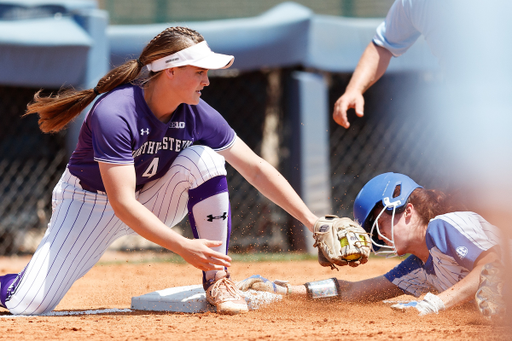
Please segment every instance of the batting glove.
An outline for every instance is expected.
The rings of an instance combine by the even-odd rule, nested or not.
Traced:
[[[445,309],[445,306],[442,300],[437,296],[431,293],[427,293],[422,301],[413,301],[406,303],[401,303],[395,304],[391,306],[392,309],[405,312],[408,308],[416,308],[418,311],[420,316],[426,315],[432,313],[437,313]]]
[[[259,291],[263,291],[278,294],[287,294],[287,288],[277,284],[259,275],[254,275],[237,283],[237,288],[242,291],[253,290]]]

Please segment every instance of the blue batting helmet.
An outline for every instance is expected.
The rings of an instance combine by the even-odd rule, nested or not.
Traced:
[[[393,209],[399,210],[405,206],[410,195],[416,188],[423,188],[419,185],[408,176],[398,173],[388,172],[376,176],[366,183],[357,196],[354,202],[353,211],[355,220],[369,233],[371,233],[374,218],[371,214],[376,205],[380,202],[385,207],[387,212],[392,213]],[[371,237],[374,241],[378,241],[378,236],[376,232]],[[399,190],[395,192],[396,187],[399,187]]]

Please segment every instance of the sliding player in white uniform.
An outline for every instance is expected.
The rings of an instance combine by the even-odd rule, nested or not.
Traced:
[[[0,304],[14,314],[43,314],[54,309],[75,281],[88,272],[114,240],[122,236],[136,233],[182,256],[187,262],[203,271],[203,284],[209,301],[221,313],[235,314],[248,311],[247,304],[226,272],[231,260],[227,255],[231,224],[231,216],[225,165],[226,160],[263,194],[287,211],[311,230],[317,219],[278,171],[248,148],[218,112],[200,99],[202,89],[209,85],[208,69],[228,68],[233,62],[234,57],[212,52],[200,34],[187,28],[173,26],[163,31],[149,42],[137,60],[131,60],[111,71],[99,81],[94,89],[61,93],[53,97],[40,97],[39,92],[28,107],[27,114],[39,113],[41,131],[54,132],[62,129],[100,94],[104,94],[96,102],[82,124],[77,146],[63,175],[53,191],[53,212],[46,234],[30,262],[20,274],[10,274],[0,277]],[[196,240],[187,239],[170,229],[188,214]],[[146,75],[140,75],[145,65],[150,72]],[[158,274],[167,277],[172,284],[172,274]]]
[[[395,309],[415,308],[422,314],[437,312],[474,299],[480,284],[480,274],[484,265],[499,261],[501,254],[499,243],[502,241],[499,229],[489,223],[476,213],[460,210],[450,202],[450,197],[439,191],[424,189],[407,176],[396,173],[384,173],[370,180],[359,193],[354,203],[354,218],[371,234],[374,254],[411,255],[385,275],[356,282],[333,279],[307,283],[299,286],[293,286],[276,281],[275,283],[256,275],[238,283],[239,288],[243,290],[252,289],[288,294],[307,295],[313,298],[336,296],[345,301],[379,301],[405,294],[409,294],[417,297],[426,294],[422,301],[393,305]],[[494,292],[478,292],[482,294],[477,300],[482,310],[494,302],[486,302],[495,299]],[[492,307],[492,313],[499,313]]]

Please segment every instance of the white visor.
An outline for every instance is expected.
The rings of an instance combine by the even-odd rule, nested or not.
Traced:
[[[170,68],[190,65],[206,69],[222,69],[230,67],[233,63],[235,56],[215,53],[208,47],[206,40],[177,52],[171,55],[158,59],[147,65],[148,70],[155,72]]]

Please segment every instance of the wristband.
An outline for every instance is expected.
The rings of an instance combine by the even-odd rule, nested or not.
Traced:
[[[328,299],[337,298],[340,294],[339,282],[335,277],[330,279],[305,283],[308,298],[313,299]]]
[[[277,284],[275,285],[286,287],[287,291],[286,295],[290,295],[292,291],[291,286],[288,282],[289,281],[277,280],[278,279],[274,280],[274,284]]]

